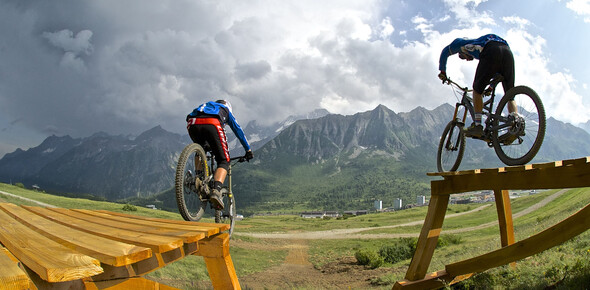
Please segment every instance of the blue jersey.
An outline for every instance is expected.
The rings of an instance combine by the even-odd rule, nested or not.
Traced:
[[[246,151],[251,150],[250,146],[241,127],[237,122],[230,108],[223,104],[211,101],[206,103],[202,104],[193,110],[187,117],[187,119],[196,117],[205,114],[214,116],[219,118],[222,126],[228,124]]]
[[[446,71],[447,58],[452,55],[461,52],[471,55],[474,59],[479,59],[481,53],[488,42],[493,41],[499,42],[508,45],[506,41],[500,37],[494,34],[488,34],[475,39],[457,38],[450,44],[443,49],[440,56],[439,65],[439,71]]]

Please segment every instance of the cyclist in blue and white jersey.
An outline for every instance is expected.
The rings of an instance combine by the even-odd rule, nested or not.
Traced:
[[[221,189],[226,178],[230,160],[230,156],[224,126],[228,124],[246,151],[245,156],[247,160],[253,159],[253,153],[242,129],[235,119],[230,102],[225,100],[218,100],[214,102],[212,101],[202,104],[196,108],[186,117],[188,133],[193,142],[197,143],[204,147],[210,147],[216,159],[217,168],[214,174],[214,184],[210,199],[214,206],[219,209],[223,209],[224,205],[222,200]]]
[[[447,80],[446,67],[448,57],[454,54],[459,54],[459,58],[468,61],[475,59],[479,60],[473,84],[473,100],[475,115],[475,119],[472,125],[465,129],[465,136],[480,138],[483,134],[482,118],[483,102],[482,94],[485,88],[496,73],[500,73],[504,78],[502,85],[505,93],[510,89],[514,87],[514,58],[507,41],[494,34],[487,34],[475,39],[457,38],[442,50],[439,61],[439,77],[443,82]],[[510,113],[516,113],[516,106],[513,102],[509,102],[508,107]]]

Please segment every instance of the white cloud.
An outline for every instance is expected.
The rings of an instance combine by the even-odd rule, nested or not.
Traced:
[[[387,18],[383,19],[379,27],[380,31],[379,32],[379,39],[385,40],[389,38],[395,30],[393,26],[389,17],[385,17]]]
[[[575,12],[575,13],[584,17],[584,21],[588,23],[590,23],[590,0],[573,0],[566,3],[566,7],[570,9]]]
[[[492,16],[486,11],[478,10],[477,7],[482,3],[488,0],[442,0],[445,4],[451,11],[462,27],[479,27],[483,25],[495,25],[495,22]]]

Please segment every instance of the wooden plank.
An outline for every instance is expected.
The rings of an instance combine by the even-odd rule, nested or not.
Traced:
[[[533,169],[533,167],[531,164],[527,164],[525,165],[515,166],[511,166],[505,167],[505,171],[508,172],[513,172],[524,171]]]
[[[584,232],[590,228],[590,204],[581,210],[555,225],[533,236],[513,244],[477,257],[447,265],[444,269],[452,276],[457,276],[469,273],[475,273],[484,271],[488,269],[500,266],[522,259],[563,243]]]
[[[130,244],[120,242],[94,235],[51,221],[13,204],[0,204],[0,208],[23,224],[36,231],[44,236],[79,252],[95,258],[104,263],[116,266],[126,265],[151,257],[152,253],[150,248],[140,247]]]
[[[523,170],[513,171],[516,169],[507,170],[511,167],[506,167],[507,171],[502,173],[488,174],[484,173],[472,175],[465,175],[460,177],[452,176],[445,177],[445,180],[437,180],[431,181],[431,194],[435,195],[440,194],[449,194],[480,190],[501,189],[511,190],[524,189],[542,189],[565,188],[590,187],[590,163],[582,163],[575,166],[566,166],[538,169],[533,169],[531,164],[529,170]]]
[[[563,166],[563,162],[561,161],[553,161],[555,162],[542,163],[532,164],[532,167],[535,169],[544,169],[558,167]]]
[[[213,237],[207,238],[199,242],[199,248],[195,255],[203,256],[207,267],[208,273],[212,282],[214,289],[241,289],[229,251],[229,234],[223,233]]]
[[[18,260],[13,260],[13,256],[9,253],[7,249],[1,246],[0,247],[0,289],[31,289],[32,282],[29,278],[27,274],[18,266]]]
[[[95,275],[103,272],[99,261],[86,255],[79,253],[41,235],[22,224],[0,209],[0,242],[20,261],[35,272],[43,279],[50,282],[59,282],[75,280]]]
[[[481,172],[481,169],[471,169],[473,170],[456,171],[436,172],[431,172],[426,174],[429,176],[439,176],[443,177],[450,176],[459,176],[464,175],[477,174]]]
[[[110,227],[80,219],[67,215],[61,213],[62,211],[71,212],[67,210],[58,208],[45,208],[22,206],[27,209],[55,222],[60,223],[79,230],[95,235],[118,241],[125,243],[134,244],[138,246],[150,248],[155,253],[161,253],[182,247],[183,243],[183,239],[167,236],[156,235]]]
[[[442,227],[447,208],[448,207],[449,195],[432,195],[425,220],[417,243],[415,252],[406,274],[405,279],[412,281],[423,279],[425,276],[431,261]]]
[[[219,233],[219,227],[212,227],[200,226],[195,224],[189,225],[184,224],[155,221],[145,219],[137,218],[126,217],[95,211],[83,209],[73,209],[72,211],[83,213],[91,216],[114,221],[119,224],[124,225],[138,225],[143,227],[147,229],[164,229],[188,232],[197,232],[202,233],[207,236],[210,236]]]
[[[577,165],[581,165],[590,163],[590,157],[583,157],[583,158],[564,160],[562,161],[563,165],[564,166]]]
[[[93,223],[123,230],[146,233],[155,235],[175,237],[182,238],[184,243],[190,243],[195,242],[205,237],[207,233],[200,231],[188,231],[182,228],[164,227],[159,227],[156,225],[149,225],[137,223],[128,223],[127,220],[118,220],[109,218],[110,216],[102,213],[94,212],[90,214],[80,210],[56,209],[54,210],[63,214]]]
[[[495,174],[505,172],[505,167],[502,167],[498,168],[491,168],[481,169],[481,173],[488,174]]]
[[[119,216],[138,219],[151,221],[164,222],[168,224],[173,224],[188,225],[196,227],[198,229],[202,227],[206,229],[211,228],[218,228],[220,233],[221,232],[229,230],[230,226],[229,224],[217,223],[193,222],[194,221],[176,220],[166,219],[150,217],[146,217],[128,214],[116,212],[105,210],[95,210],[93,211],[105,213],[110,215]]]
[[[139,277],[133,277],[135,278],[118,279],[114,280],[94,282],[90,281],[86,281],[84,282],[86,290],[125,290],[130,289],[153,290],[173,290],[178,289],[154,281]]]

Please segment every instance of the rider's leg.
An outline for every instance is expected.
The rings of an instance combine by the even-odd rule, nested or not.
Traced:
[[[482,93],[477,93],[474,89],[473,93],[474,115],[474,122],[470,127],[466,128],[464,132],[466,137],[473,137],[478,138],[483,135],[483,127],[481,123],[482,121],[483,102]]]
[[[477,92],[474,89],[473,94],[473,100],[474,108],[475,118],[474,122],[477,124],[481,124],[483,107],[483,99],[482,94]]]
[[[226,178],[227,174],[227,170],[224,168],[217,168],[215,172],[214,177],[215,185],[216,189],[220,189],[221,186],[224,182]],[[216,187],[220,186],[219,187],[219,188]]]
[[[508,102],[508,107],[507,105],[509,112],[510,113],[518,113],[517,106],[516,102],[513,100]]]

